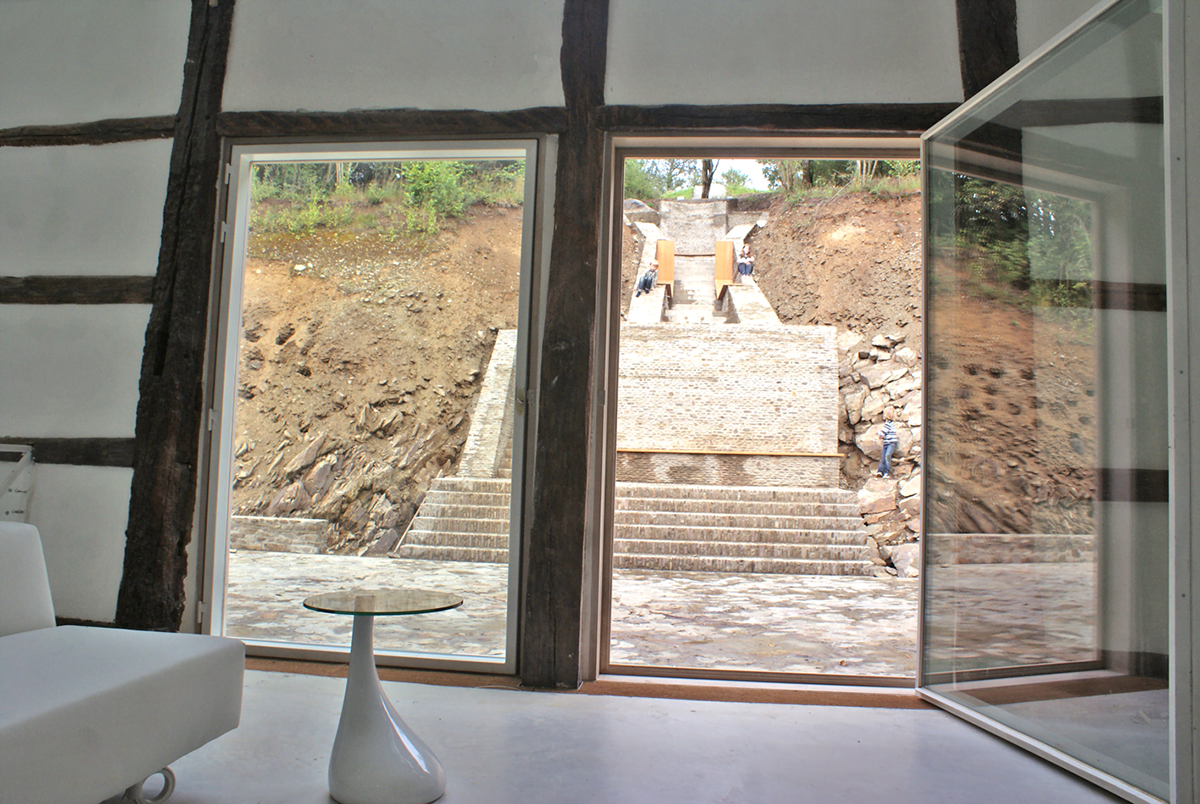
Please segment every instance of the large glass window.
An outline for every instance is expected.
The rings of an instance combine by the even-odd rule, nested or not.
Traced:
[[[375,627],[377,649],[397,663],[427,665],[452,660],[458,668],[515,670],[515,582],[520,478],[525,412],[514,402],[525,387],[525,337],[529,317],[535,142],[465,142],[384,146],[249,146],[233,148],[222,326],[215,406],[217,431],[210,514],[212,630],[247,640],[254,652],[343,650],[349,643],[351,618],[308,611],[301,602],[315,593],[372,588],[425,588],[451,592],[466,600],[460,609],[417,617],[381,617]]]
[[[1169,796],[1168,659],[1168,396],[1161,9],[1147,0],[1115,4],[925,136],[927,364],[923,647],[919,682],[931,698],[1035,747],[1065,764],[1085,767],[1098,781],[1131,798]]]

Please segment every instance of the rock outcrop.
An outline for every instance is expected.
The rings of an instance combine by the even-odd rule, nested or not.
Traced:
[[[920,445],[923,420],[921,392],[922,379],[921,356],[903,333],[879,334],[869,338],[845,329],[838,334],[839,370],[839,450],[842,454],[842,487],[857,490],[872,562],[880,576],[916,577],[919,573],[919,538],[921,503]],[[888,411],[894,416],[899,442],[891,460],[892,478],[874,476],[882,449],[880,434]]]

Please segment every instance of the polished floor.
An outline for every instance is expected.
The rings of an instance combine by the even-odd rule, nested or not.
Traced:
[[[444,804],[571,803],[669,804],[827,802],[831,804],[1016,804],[1091,804],[1119,799],[939,710],[673,700],[383,682],[406,721],[440,757],[448,776]],[[345,686],[342,679],[277,672],[247,671],[241,726],[173,765],[179,781],[172,804],[329,804],[325,771]]]

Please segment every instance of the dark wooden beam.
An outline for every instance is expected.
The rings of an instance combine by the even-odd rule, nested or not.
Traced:
[[[174,135],[176,121],[173,116],[110,119],[78,124],[24,126],[0,130],[0,147],[10,146],[23,147],[77,145],[93,145],[169,138]]]
[[[140,376],[133,462],[134,467],[123,574],[117,601],[116,623],[124,628],[179,630],[185,603],[184,582],[198,478],[198,449],[202,423],[202,388],[217,191],[221,162],[220,141],[214,124],[220,109],[235,0],[193,0],[181,104],[176,124],[164,212],[160,254]]]
[[[1169,503],[1169,470],[1137,469],[1097,468],[1097,479],[1096,500],[1107,502],[1142,503]]]
[[[595,331],[603,173],[604,137],[595,124],[596,110],[603,104],[608,22],[608,0],[565,0],[560,61],[566,101],[567,125],[559,140],[555,193],[554,234],[551,250],[537,400],[537,428],[532,499],[523,548],[520,673],[524,686],[574,688],[581,683],[582,596],[587,513],[591,391],[594,374],[592,357]]]
[[[1016,0],[957,0],[957,22],[959,42],[960,67],[964,99],[969,99],[1005,72],[1017,64],[1020,58],[1018,41]]]
[[[1052,127],[1112,123],[1164,124],[1164,101],[1162,96],[1142,96],[1144,97],[1043,100],[1025,100],[1019,101],[991,119],[993,123],[1013,128],[1040,127]]]
[[[597,124],[602,130],[618,133],[636,132],[703,133],[709,134],[821,132],[830,135],[860,135],[864,132],[897,135],[912,135],[922,133],[958,107],[956,103],[922,103],[918,104],[839,104],[795,105],[773,104],[710,106],[671,105],[653,106],[604,106],[597,111]]]
[[[57,276],[0,277],[0,304],[150,304],[153,277],[133,276]]]
[[[217,119],[217,133],[226,137],[255,137],[322,138],[348,141],[365,139],[464,136],[508,136],[538,133],[560,133],[566,129],[566,110],[558,107],[540,107],[520,110],[493,112],[470,110],[428,110],[410,109],[321,113],[261,111],[221,113]]]
[[[8,436],[0,438],[0,443],[29,445],[33,448],[33,461],[38,464],[48,464],[129,468],[133,466],[134,440],[129,438],[27,438]]]

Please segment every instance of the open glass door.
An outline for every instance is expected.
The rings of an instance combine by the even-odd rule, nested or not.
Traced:
[[[526,386],[537,144],[536,140],[426,143],[253,144],[233,147],[213,402],[215,436],[209,498],[210,630],[244,639],[253,654],[315,657],[343,651],[350,643],[350,620],[306,610],[301,601],[313,594],[354,589],[421,588],[452,592],[467,601],[460,609],[417,617],[381,618],[375,629],[380,661],[414,666],[514,672],[520,496],[525,420],[521,399]]]
[[[927,354],[922,627],[919,684],[923,696],[1134,801],[1170,798],[1169,684],[1168,345],[1161,4],[1146,0],[1113,3],[1077,25],[925,135]]]

